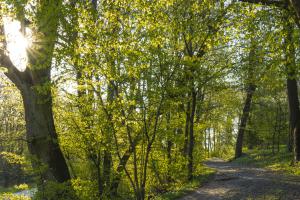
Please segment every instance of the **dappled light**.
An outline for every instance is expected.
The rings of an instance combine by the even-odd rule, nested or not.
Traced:
[[[82,1],[70,0],[0,0],[0,110],[0,199],[53,200],[177,200],[199,199],[206,200],[274,199],[291,200],[300,199],[300,111],[299,94],[300,60],[300,3],[296,0],[204,0],[115,0],[111,1],[91,0]]]

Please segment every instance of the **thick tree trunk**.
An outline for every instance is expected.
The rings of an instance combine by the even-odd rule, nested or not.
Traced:
[[[236,144],[235,154],[235,158],[239,158],[242,155],[243,139],[244,134],[248,119],[251,106],[251,104],[254,91],[255,93],[256,86],[252,84],[250,84],[247,90],[247,96],[245,102],[241,119],[238,132]]]
[[[25,111],[26,130],[27,134],[28,145],[30,153],[34,156],[33,161],[33,166],[38,169],[41,165],[45,165],[48,167],[40,172],[43,180],[52,180],[62,182],[69,180],[70,176],[67,165],[58,144],[58,140],[57,135],[54,124],[52,108],[52,100],[50,88],[43,91],[43,96],[33,85],[25,85],[21,91],[23,99]]]
[[[294,145],[293,143],[295,156],[295,161],[300,161],[300,114],[299,105],[298,92],[297,81],[294,79],[288,78],[287,83],[288,99],[289,105],[290,119],[290,123],[291,129],[290,127],[291,134],[293,137]]]
[[[6,38],[1,39],[3,46],[0,51],[0,64],[8,70],[4,74],[17,86],[21,93],[25,111],[26,131],[29,150],[32,155],[32,164],[35,170],[39,170],[42,180],[51,180],[59,182],[63,182],[70,179],[68,168],[58,143],[56,130],[55,129],[52,108],[52,100],[50,84],[51,80],[50,75],[54,48],[57,35],[58,24],[61,12],[60,11],[62,1],[38,1],[37,6],[36,15],[33,16],[35,23],[32,34],[33,41],[32,46],[28,48],[27,52],[28,58],[28,64],[25,72],[20,72],[14,65],[5,51],[6,45]],[[1,17],[0,35],[4,37],[4,28]]]
[[[294,26],[288,21],[287,20],[286,31],[287,34],[285,43],[286,47],[286,59],[287,81],[287,88],[289,108],[290,122],[290,134],[292,139],[293,137],[294,160],[296,161],[300,161],[300,111],[299,106],[298,89],[296,77],[297,75],[297,67],[295,61],[295,48],[293,42],[293,34]]]

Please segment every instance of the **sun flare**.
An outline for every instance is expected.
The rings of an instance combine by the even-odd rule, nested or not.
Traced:
[[[26,51],[27,49],[30,45],[31,44],[30,37],[26,37],[22,34],[20,30],[21,28],[20,22],[16,20],[13,20],[9,18],[5,18],[4,21],[4,25],[7,44],[7,49],[10,57],[13,63],[17,68],[20,71],[25,71],[27,63],[27,59],[28,60]],[[30,32],[30,30],[26,30],[26,32]]]

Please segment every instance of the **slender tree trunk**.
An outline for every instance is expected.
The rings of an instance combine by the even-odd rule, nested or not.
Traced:
[[[282,110],[280,102],[278,103],[279,107],[279,123],[277,137],[277,152],[281,151],[280,150],[280,140],[281,132],[283,129],[283,125],[282,123],[284,119],[285,121],[284,113],[282,113]]]
[[[214,127],[213,130],[213,151],[216,152],[216,132]]]
[[[103,181],[101,171],[101,167],[100,160],[97,160],[95,164],[96,166],[97,183],[98,189],[98,198],[101,199],[104,189],[103,185]]]
[[[294,137],[292,133],[291,126],[291,120],[289,120],[288,135],[288,148],[287,146],[288,152],[293,152],[293,149]]]
[[[236,145],[235,154],[235,158],[239,158],[242,155],[243,139],[244,134],[248,119],[251,106],[251,104],[254,91],[255,93],[256,86],[252,84],[250,84],[247,90],[247,94],[245,102],[241,119],[238,132]]]
[[[272,154],[276,153],[275,152],[275,139],[276,127],[273,131],[272,138]]]
[[[203,143],[205,152],[207,151],[207,129],[205,129],[204,132],[204,139],[203,137],[204,145]]]
[[[278,107],[276,107],[275,123],[273,130],[272,139],[272,154],[275,154],[275,146],[276,140],[275,142],[276,138],[276,133],[278,133],[279,125],[279,114]]]
[[[245,80],[247,84],[246,93],[246,97],[239,126],[239,128],[237,136],[235,152],[235,158],[238,158],[242,156],[243,141],[244,137],[245,130],[247,125],[251,107],[252,99],[254,93],[256,89],[255,80],[255,67],[257,64],[256,52],[257,48],[256,47],[256,43],[252,37],[251,42],[251,48],[249,54],[249,61],[248,68],[246,71],[247,75],[247,79]]]
[[[189,137],[190,123],[190,109],[191,105],[190,100],[189,100],[186,107],[186,111],[185,115],[186,113],[185,128],[184,143],[184,147],[183,151],[184,155],[187,155],[188,153],[188,145],[189,139],[188,141]],[[188,100],[189,98],[190,94],[189,96],[188,94]]]
[[[208,155],[210,158],[211,154],[211,128],[209,128],[208,141]]]
[[[169,182],[171,182],[171,170],[170,172],[172,165],[171,167],[172,161],[172,147],[173,143],[171,139],[169,133],[167,136],[167,157],[168,169],[166,181]],[[167,131],[170,132],[170,128],[171,112],[169,111],[166,116],[167,125],[166,128],[167,126]],[[174,130],[174,135],[176,132],[176,130]]]
[[[188,178],[190,181],[193,177],[193,159],[194,141],[194,119],[196,107],[196,101],[197,93],[193,87],[192,96],[192,101],[190,117],[189,119],[190,123],[189,137],[188,154]]]
[[[104,183],[104,187],[109,190],[110,188],[110,184],[111,184],[110,180],[111,176],[112,158],[111,152],[107,150],[104,151],[103,168],[103,175]]]

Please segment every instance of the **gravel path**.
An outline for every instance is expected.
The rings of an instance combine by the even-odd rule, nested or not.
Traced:
[[[228,200],[300,200],[300,176],[288,176],[281,173],[272,171],[265,169],[246,166],[234,163],[226,162],[219,159],[213,159],[205,163],[208,166],[217,169],[216,177],[213,180],[194,192],[178,200],[219,200],[223,199]]]

